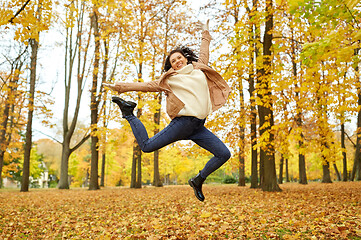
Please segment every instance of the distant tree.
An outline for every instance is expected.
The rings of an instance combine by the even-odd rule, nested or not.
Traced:
[[[69,156],[84,143],[91,135],[85,133],[84,137],[71,147],[72,141],[77,124],[79,115],[80,105],[84,88],[84,83],[86,76],[87,62],[88,50],[90,42],[90,34],[80,34],[85,31],[84,21],[85,7],[85,2],[73,1],[67,6],[65,14],[65,20],[64,24],[65,28],[65,62],[64,85],[65,89],[64,96],[63,122],[62,125],[63,139],[61,143],[62,147],[62,152],[60,174],[60,179],[58,185],[58,189],[69,189],[69,178],[68,174],[69,164]],[[74,80],[74,71],[76,71],[77,93],[75,102],[71,104],[71,87]],[[70,105],[75,105],[72,121],[69,120]],[[89,36],[83,43],[85,35]]]
[[[10,144],[14,137],[13,135],[18,133],[15,131],[20,131],[21,126],[19,124],[22,117],[22,111],[24,99],[22,92],[19,87],[22,83],[20,77],[23,67],[25,60],[24,54],[26,55],[28,48],[26,47],[21,49],[17,57],[13,59],[6,57],[9,65],[10,69],[9,73],[0,76],[2,81],[1,91],[1,95],[4,98],[0,98],[0,156],[0,189],[2,186],[2,176],[5,154],[8,150]]]

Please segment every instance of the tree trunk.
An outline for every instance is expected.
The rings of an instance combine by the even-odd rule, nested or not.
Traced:
[[[106,37],[104,40],[103,38],[104,52],[103,70],[102,77],[102,84],[107,82],[107,71],[108,67],[109,51],[109,46],[108,41],[109,41]],[[105,175],[106,155],[107,135],[107,130],[104,135],[104,141],[102,154],[101,173],[101,177],[100,186],[103,187],[105,186]],[[103,127],[105,130],[108,126],[108,125],[107,110],[106,112],[107,107],[106,105],[107,101],[105,101],[107,98],[107,93],[105,90],[103,93],[102,91],[104,101],[103,104]],[[112,73],[111,76],[112,78]]]
[[[157,151],[154,151],[154,171],[153,182],[153,186],[158,187],[162,187],[163,185],[160,179],[159,166],[159,150],[155,150]]]
[[[333,164],[335,172],[337,177],[337,181],[341,181],[341,176],[340,172],[339,172],[337,167],[335,163]]]
[[[136,145],[134,149],[135,150],[133,154],[135,154],[135,156],[137,163],[137,177],[136,181],[135,188],[141,188],[142,186],[142,175],[141,168],[142,152],[140,147],[137,142]],[[142,109],[139,108],[137,112],[137,116],[139,119],[142,114]],[[138,93],[138,101],[140,101],[140,96]]]
[[[104,151],[102,154],[102,158],[101,173],[101,179],[100,186],[103,187],[105,186],[105,171],[106,155]]]
[[[154,151],[154,169],[153,182],[153,186],[157,187],[161,187],[163,186],[161,180],[160,181],[159,166],[159,150],[155,150],[157,151]],[[154,131],[154,135],[156,135],[159,131],[160,122],[161,108],[159,107],[154,115],[154,122],[156,125],[157,126]],[[162,99],[162,95],[160,92],[159,95],[156,96],[156,99],[158,99],[158,103],[160,106]]]
[[[61,165],[60,179],[58,183],[58,188],[61,189],[69,189],[69,187],[70,183],[68,182],[69,178],[68,173],[68,161],[71,153],[69,143],[68,141],[64,140],[62,144],[62,148]]]
[[[274,135],[271,130],[274,124],[273,117],[271,89],[271,74],[272,64],[271,59],[272,55],[271,51],[272,45],[273,16],[272,0],[266,0],[266,20],[263,47],[263,69],[261,69],[261,73],[259,87],[259,97],[262,102],[258,107],[260,127],[260,136],[265,136],[262,134],[267,134],[270,136],[263,141],[266,141],[266,146],[261,147],[260,153],[261,161],[263,162],[264,170],[262,171],[261,186],[263,191],[281,191],[277,182],[277,178],[275,164],[274,145]]]
[[[137,174],[137,157],[136,152],[137,152],[136,148],[137,144],[136,140],[134,140],[133,147],[133,153],[132,166],[131,179],[131,183],[130,188],[136,188],[136,183],[137,177],[136,172]]]
[[[258,154],[257,147],[256,148],[257,142],[257,122],[256,124],[257,118],[256,107],[252,104],[255,104],[254,100],[251,100],[251,188],[258,188],[258,157],[257,159]]]
[[[243,87],[242,80],[241,76],[238,76],[238,87],[239,95],[240,111],[239,134],[240,134],[239,139],[239,179],[238,186],[245,186],[245,139],[246,115],[245,104],[244,100]]]
[[[322,183],[332,183],[332,181],[330,175],[329,163],[325,158],[324,160],[325,162],[322,167],[323,167],[323,174]]]
[[[30,43],[32,51],[31,56],[30,82],[29,100],[28,107],[28,118],[27,122],[25,142],[24,151],[24,158],[23,171],[21,187],[21,192],[27,192],[29,189],[30,166],[30,159],[32,144],[32,126],[34,107],[35,92],[36,74],[37,57],[38,49],[38,42],[34,39],[30,39]]]
[[[258,167],[257,154],[258,156],[257,147],[257,112],[255,98],[256,98],[255,83],[255,77],[258,76],[258,69],[257,64],[254,63],[258,56],[258,52],[257,43],[260,37],[256,32],[257,28],[256,24],[252,21],[252,17],[257,8],[257,1],[253,0],[253,4],[252,9],[249,14],[249,18],[251,22],[249,32],[252,37],[250,41],[251,44],[250,59],[249,87],[251,118],[250,116],[251,126],[250,125],[251,136],[251,188],[259,188],[258,181]]]
[[[140,188],[142,187],[141,172],[141,163],[142,153],[141,149],[136,140],[134,140],[133,147],[133,160],[132,165],[131,184],[131,188]],[[140,117],[142,113],[142,109],[138,108],[137,115],[138,119]],[[138,93],[138,101],[140,101],[140,96]]]
[[[348,181],[347,163],[346,149],[345,144],[345,126],[343,122],[341,125],[341,144],[343,160],[343,176],[342,180],[344,181]]]
[[[12,94],[10,93],[9,93],[5,102],[4,110],[2,114],[2,121],[0,131],[0,189],[2,186],[2,171],[4,159],[4,155],[9,143],[6,139],[7,126],[9,118],[10,108],[10,99]]]
[[[281,184],[283,183],[283,172],[284,158],[285,157],[281,156],[280,163],[279,174],[278,183]]]
[[[289,173],[288,160],[286,157],[285,162],[285,168],[286,182],[290,182]]]
[[[260,154],[259,169],[259,187],[261,187],[264,180],[264,160],[265,152],[260,149]]]
[[[353,168],[350,181],[351,180],[352,181],[355,179],[359,181],[360,179],[361,181],[361,89],[358,89],[358,106],[359,108],[357,120],[357,127],[356,131],[357,133],[356,148],[353,166]]]
[[[141,168],[141,155],[142,153],[140,148],[138,144],[135,139],[134,143],[133,150],[132,175],[131,173],[131,188],[140,188],[142,187]]]
[[[306,172],[305,159],[305,158],[304,154],[299,153],[299,183],[302,184],[308,184]]]
[[[274,157],[273,159],[270,157],[265,158],[264,163],[264,169],[265,167],[264,176],[264,180],[262,186],[262,190],[265,191],[281,191],[277,182],[276,171]]]
[[[244,152],[240,150],[239,155],[239,179],[238,186],[246,186],[245,179],[245,163]]]
[[[142,188],[142,177],[141,164],[142,156],[142,152],[139,145],[137,143],[136,149],[137,165],[137,179],[135,188]]]
[[[298,85],[298,84],[295,85],[296,91],[296,99],[297,97],[296,104],[296,112],[297,110],[296,117],[296,122],[297,126],[300,136],[300,140],[298,141],[299,147],[298,153],[299,173],[299,183],[302,184],[306,184],[308,183],[307,178],[306,165],[305,160],[304,149],[304,138],[302,126],[302,118],[301,107],[299,106],[300,96],[300,89]],[[293,64],[294,72],[297,71],[296,68],[295,61]]]
[[[98,145],[99,139],[97,135],[98,111],[98,104],[99,106],[98,99],[97,88],[99,67],[100,55],[100,35],[98,25],[98,14],[97,16],[98,11],[97,7],[94,5],[92,14],[91,18],[92,26],[94,30],[94,38],[95,44],[94,55],[95,57],[93,67],[93,77],[91,93],[91,103],[90,107],[91,113],[91,168],[90,177],[89,190],[95,190],[99,189],[98,172],[98,164],[99,156]]]

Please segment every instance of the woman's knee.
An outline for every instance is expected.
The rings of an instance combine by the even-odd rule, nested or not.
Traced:
[[[231,153],[227,147],[225,147],[222,152],[219,156],[223,161],[224,159],[224,163],[225,162],[231,158]]]
[[[156,149],[157,151],[157,148],[153,148],[155,147],[150,144],[143,144],[143,146],[141,146],[141,150],[145,153],[150,153],[155,151]]]
[[[231,152],[227,149],[225,156],[226,160],[229,160],[231,157]]]

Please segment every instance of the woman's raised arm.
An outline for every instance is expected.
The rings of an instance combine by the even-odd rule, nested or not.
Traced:
[[[202,30],[202,36],[200,49],[198,62],[202,63],[203,64],[208,65],[209,57],[209,45],[212,38],[209,32],[209,21],[208,19],[206,23],[199,22],[196,23],[196,27],[198,30]]]

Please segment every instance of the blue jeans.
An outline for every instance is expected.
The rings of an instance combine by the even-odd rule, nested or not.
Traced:
[[[146,129],[140,120],[133,115],[125,117],[132,129],[134,135],[139,145],[143,152],[152,152],[179,140],[191,140],[201,147],[211,152],[214,156],[207,162],[205,166],[200,172],[201,177],[205,179],[209,175],[220,167],[231,157],[231,153],[222,141],[206,128],[204,127],[205,119],[203,120],[194,117],[186,116],[177,117],[172,120],[168,126],[149,139]]]

